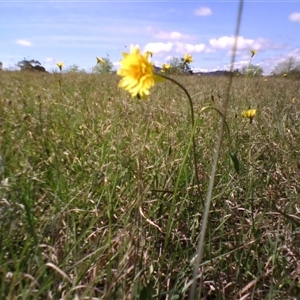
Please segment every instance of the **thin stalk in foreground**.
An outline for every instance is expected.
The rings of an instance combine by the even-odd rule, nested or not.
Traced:
[[[240,0],[238,13],[238,17],[235,36],[235,42],[234,42],[230,73],[231,74],[227,90],[227,95],[224,102],[224,110],[217,142],[216,144],[216,148],[213,159],[212,169],[210,177],[208,190],[206,199],[204,212],[202,220],[202,225],[198,244],[197,255],[195,261],[194,269],[193,274],[193,282],[190,291],[189,296],[189,300],[195,300],[196,284],[196,279],[198,275],[199,267],[202,259],[204,244],[209,212],[210,208],[214,183],[218,160],[221,147],[224,130],[224,127],[226,123],[226,118],[229,101],[233,75],[234,65],[237,47],[239,31],[240,27],[243,7],[243,0]],[[201,294],[201,284],[200,286],[200,296]]]

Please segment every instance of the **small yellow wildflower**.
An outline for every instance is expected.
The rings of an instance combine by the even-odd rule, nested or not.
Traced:
[[[257,52],[257,51],[253,49],[251,51],[251,59]]]
[[[148,55],[148,61],[151,62],[151,60],[154,54],[154,52],[148,51],[147,51],[144,53]]]
[[[116,72],[119,76],[123,77],[120,82],[118,86],[123,89],[128,91],[132,97],[138,96],[137,97],[145,99],[149,95],[149,91],[152,86],[154,86],[155,82],[162,81],[164,80],[154,73],[154,67],[150,61],[149,63],[149,53],[146,52],[144,55],[141,54],[138,46],[130,46],[131,53],[122,52],[123,58],[121,61],[121,68]]]
[[[189,63],[193,62],[193,59],[191,55],[187,54],[185,54],[183,59],[184,63],[185,65],[185,63]]]
[[[163,64],[162,67],[163,70],[167,70],[171,68],[171,65],[169,64]]]
[[[293,98],[292,101],[293,105],[296,101],[296,98]]]
[[[97,62],[98,64],[102,64],[106,62],[105,61],[103,58],[97,57],[96,56]]]
[[[64,65],[64,63],[62,62],[57,62],[56,64],[59,68],[61,72]]]
[[[286,77],[288,75],[285,73],[284,72],[283,77]]]
[[[250,120],[250,122],[251,124],[254,117],[256,114],[256,109],[250,109],[249,107],[249,109],[242,112],[242,116],[245,118],[249,118]]]
[[[149,55],[151,56],[149,57],[153,57],[154,53],[155,52],[149,51],[145,52]]]
[[[266,78],[265,77],[264,82],[267,82],[269,80]]]

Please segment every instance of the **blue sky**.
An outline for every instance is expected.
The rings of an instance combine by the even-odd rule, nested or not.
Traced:
[[[123,51],[128,52],[131,44],[140,46],[141,51],[154,51],[153,62],[158,66],[168,62],[173,57],[181,57],[187,53],[192,55],[194,60],[191,66],[197,70],[207,71],[228,69],[231,59],[231,53],[236,24],[239,1],[113,1],[14,1],[0,0],[0,60],[5,68],[13,68],[17,63],[25,58],[38,60],[49,71],[57,70],[56,61],[63,61],[67,67],[75,64],[89,72],[96,63],[96,57],[109,57],[117,70]],[[261,65],[264,71],[267,76],[277,64],[291,55],[300,60],[300,1],[289,1],[245,1],[242,18],[236,63],[237,68],[249,63],[251,49],[258,50],[251,63]]]

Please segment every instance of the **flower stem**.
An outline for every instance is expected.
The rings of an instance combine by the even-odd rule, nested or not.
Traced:
[[[155,74],[161,77],[174,83],[182,89],[186,95],[188,99],[191,113],[192,136],[193,158],[194,168],[196,180],[197,189],[198,189],[199,196],[201,195],[198,172],[197,165],[196,150],[196,146],[194,134],[195,130],[195,125],[194,108],[192,99],[189,93],[185,87],[180,83],[176,80],[170,77],[160,73],[157,73]]]

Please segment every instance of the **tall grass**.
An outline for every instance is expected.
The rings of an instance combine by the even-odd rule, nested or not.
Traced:
[[[221,109],[228,85],[228,78],[189,76],[176,77],[189,91],[194,100],[197,167],[200,185],[200,193],[195,185],[191,141],[190,112],[186,97],[180,89],[168,81],[156,86],[147,101],[134,100],[117,87],[118,78],[113,75],[63,74],[62,92],[58,83],[60,74],[42,74],[15,72],[1,72],[0,95],[0,181],[0,299],[111,299],[187,299],[200,230],[203,210],[203,202],[207,191],[214,147],[221,118],[213,111],[200,112],[204,105],[211,105],[211,95],[215,100],[215,107]],[[202,299],[295,299],[300,295],[300,208],[299,204],[300,158],[300,100],[299,81],[271,78],[266,82],[261,78],[233,78],[227,119],[231,132],[231,147],[236,150],[240,161],[240,175],[236,173],[229,160],[228,137],[225,133],[218,166],[201,267]],[[251,106],[259,110],[251,124],[241,117],[241,111]]]

